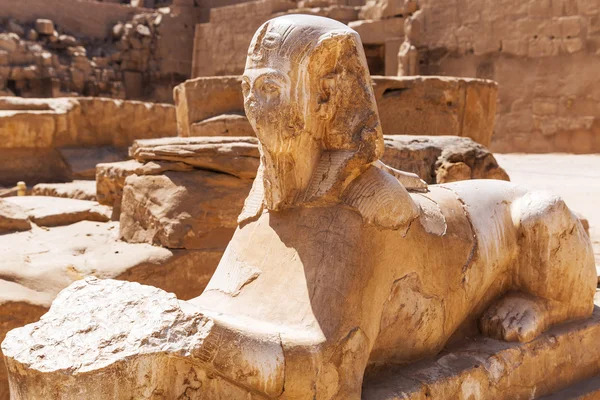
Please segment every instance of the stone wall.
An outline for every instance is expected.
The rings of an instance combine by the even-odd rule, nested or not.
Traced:
[[[8,97],[0,98],[0,185],[12,186],[18,181],[23,180],[30,185],[41,182],[54,182],[69,181],[75,178],[94,179],[96,163],[123,160],[127,155],[127,147],[137,139],[176,136],[175,108],[170,105],[100,98],[25,99]]]
[[[559,151],[584,153],[600,151],[600,82],[597,77],[600,66],[600,3],[596,0],[534,0],[525,2],[517,0],[424,0],[419,2],[420,16],[412,26],[412,33],[420,58],[420,74],[492,79],[500,83],[496,126],[491,149],[500,152],[544,152]],[[328,16],[347,23],[361,35],[372,74],[396,74],[397,64],[390,55],[397,54],[403,35],[404,18],[415,13],[416,8],[377,20],[369,19],[364,7],[344,0],[308,0],[298,2],[297,8],[281,7],[285,2],[273,0],[262,0],[229,7],[211,10],[210,22],[196,26],[192,77],[237,74],[242,73],[247,48],[254,31],[263,22],[279,13],[308,13]]]
[[[472,0],[429,0],[423,5],[422,54],[422,72],[428,74],[471,76],[496,80],[499,84],[498,112],[495,132],[491,149],[500,152],[569,152],[584,153],[600,151],[600,82],[598,75],[600,68],[600,2],[596,0],[534,0],[525,2],[517,0],[485,1]]]
[[[488,80],[462,78],[418,76],[414,77],[394,77],[372,76],[375,97],[384,134],[391,135],[430,135],[434,136],[449,135],[468,137],[485,146],[489,145],[493,132],[498,88],[495,82]],[[174,89],[179,136],[253,136],[254,133],[245,116],[241,88],[241,78],[236,76],[194,78],[179,85]]]
[[[359,7],[343,5],[335,5],[335,3],[320,2],[321,7],[297,8],[304,3],[293,0],[258,0],[230,6],[211,9],[210,14],[210,22],[196,25],[194,40],[194,47],[192,77],[241,74],[243,70],[247,52],[252,36],[261,24],[277,15],[284,13],[299,13],[326,16],[346,23],[358,19]]]
[[[72,35],[79,35],[95,39],[103,39],[109,36],[113,25],[117,22],[128,20],[136,14],[147,10],[106,2],[93,2],[82,0],[39,0],[22,0],[10,1],[0,1],[0,16],[13,18],[22,22],[33,21],[39,18],[45,18],[53,20],[59,28],[63,29]]]
[[[97,96],[163,102],[172,102],[172,87],[189,78],[192,65],[193,39],[195,24],[207,18],[207,9],[192,5],[188,7],[175,0],[171,8],[157,10],[114,3],[80,0],[52,0],[45,2],[37,0],[19,0],[14,7],[6,1],[0,4],[0,95],[14,95],[28,97]],[[36,19],[46,19],[51,21],[48,32],[40,32],[36,27]]]

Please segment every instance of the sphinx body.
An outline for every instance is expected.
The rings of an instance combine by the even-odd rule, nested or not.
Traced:
[[[530,341],[553,324],[591,315],[597,278],[590,241],[579,222],[560,198],[499,181],[473,181],[428,187],[416,177],[381,164],[382,136],[360,39],[352,30],[337,22],[317,17],[287,16],[268,21],[258,31],[251,44],[243,84],[246,112],[261,144],[261,167],[239,220],[240,224],[205,292],[193,302],[217,321],[224,320],[253,337],[269,331],[277,344],[272,347],[269,379],[241,382],[246,387],[274,398],[297,399],[359,399],[364,374],[390,364],[408,363],[438,353],[453,336],[478,333],[509,341]],[[250,368],[260,372],[259,363]]]

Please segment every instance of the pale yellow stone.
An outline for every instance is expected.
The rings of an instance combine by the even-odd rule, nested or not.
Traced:
[[[246,113],[259,141],[260,165],[236,231],[207,287],[200,296],[184,303],[156,289],[120,282],[90,279],[76,283],[59,295],[51,311],[38,323],[10,332],[3,345],[14,400],[34,398],[93,399],[122,398],[149,399],[158,394],[168,398],[216,399],[361,400],[364,374],[437,355],[453,339],[483,334],[502,341],[531,342],[556,324],[592,316],[597,279],[591,243],[580,222],[559,197],[498,180],[474,180],[427,186],[413,176],[391,170],[379,161],[385,145],[360,36],[346,25],[324,18],[296,15],[275,18],[260,26],[251,44],[242,83]],[[464,399],[481,397],[477,376],[468,376],[460,385]],[[575,375],[555,374],[551,391],[570,385]],[[526,396],[545,395],[532,390],[524,390]]]

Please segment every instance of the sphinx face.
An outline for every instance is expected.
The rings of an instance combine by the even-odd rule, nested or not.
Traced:
[[[258,63],[250,63],[246,68],[242,77],[242,88],[246,114],[261,144],[261,152],[265,190],[265,200],[269,209],[277,210],[293,205],[308,187],[314,168],[321,153],[321,146],[317,138],[318,133],[305,126],[310,119],[306,112],[305,102],[310,99],[310,90],[298,80],[302,67],[297,64],[290,68],[290,61],[277,57],[263,59]]]
[[[246,69],[242,78],[242,88],[244,99],[244,105],[247,117],[264,148],[273,151],[281,152],[286,147],[284,142],[294,135],[295,127],[289,123],[293,113],[293,107],[290,101],[291,87],[290,79],[286,72],[267,67]]]

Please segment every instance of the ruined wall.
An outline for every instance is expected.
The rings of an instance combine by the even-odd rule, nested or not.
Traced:
[[[524,2],[520,0],[429,0],[422,5],[424,14],[422,38],[427,48],[421,49],[422,61],[422,73],[495,79],[499,84],[499,94],[495,132],[491,149],[500,152],[544,152],[559,151],[583,153],[600,151],[600,27],[600,2],[596,0],[535,0]]]
[[[151,10],[124,6],[119,4],[100,2],[94,2],[82,0],[70,0],[67,5],[65,0],[2,0],[0,4],[0,16],[13,18],[22,22],[33,21],[38,18],[45,18],[53,20],[59,29],[73,35],[80,35],[97,39],[103,39],[110,35],[110,31],[114,23],[127,20],[137,13]]]
[[[213,8],[210,12],[210,22],[196,25],[194,41],[194,48],[192,77],[220,75],[237,75],[242,73],[244,66],[248,48],[253,35],[260,25],[269,19],[281,13],[299,13],[317,15],[328,17],[347,23],[358,18],[358,7],[348,6],[333,6],[321,1],[325,7],[298,8],[303,2],[298,3],[294,0],[259,0],[226,7]]]

